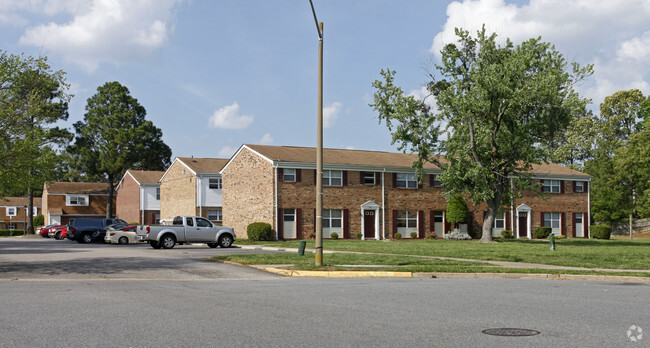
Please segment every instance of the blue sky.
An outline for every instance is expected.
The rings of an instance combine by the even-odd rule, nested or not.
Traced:
[[[243,143],[306,146],[315,146],[318,36],[308,0],[225,0],[221,1],[173,0],[0,0],[0,49],[13,54],[46,55],[53,69],[66,71],[73,97],[67,128],[84,116],[86,100],[105,82],[117,81],[128,87],[131,93],[147,109],[147,117],[163,130],[163,140],[172,148],[173,156],[217,157],[228,158]],[[638,88],[647,96],[650,92],[650,0],[626,1],[596,0],[463,1],[313,0],[319,20],[324,22],[324,63],[325,147],[394,151],[389,132],[369,106],[374,92],[371,85],[383,67],[398,71],[396,81],[406,91],[420,98],[427,79],[427,68],[436,63],[443,45],[454,40],[454,26],[477,30],[484,22],[488,30],[518,42],[537,36],[556,45],[569,61],[595,64],[596,74],[578,86],[579,93],[593,100],[592,109],[597,110],[604,97],[622,89]]]

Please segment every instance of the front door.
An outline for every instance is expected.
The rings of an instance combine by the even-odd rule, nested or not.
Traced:
[[[282,230],[284,239],[296,239],[296,209],[283,209],[283,228]]]
[[[584,237],[584,232],[583,217],[583,213],[576,213],[575,216],[575,237],[582,238]]]
[[[528,229],[527,222],[528,221],[527,216],[528,212],[519,212],[518,215],[518,227],[519,225],[518,236],[521,238],[526,238]]]
[[[365,210],[364,213],[364,239],[374,239],[375,237],[375,211],[373,210]]]

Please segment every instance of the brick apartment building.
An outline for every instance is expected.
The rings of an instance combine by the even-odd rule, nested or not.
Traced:
[[[176,216],[202,216],[216,223],[222,223],[222,180],[220,171],[228,161],[227,159],[177,157],[160,178],[160,217],[164,220],[171,219]]]
[[[82,217],[93,217],[100,218],[106,216],[106,212],[108,196],[107,183],[87,182],[45,182],[42,197],[42,203],[45,225],[52,224],[67,224],[71,218]]]
[[[117,186],[116,193],[116,211],[118,217],[130,223],[149,224],[157,224],[160,219],[160,185],[159,180],[165,172],[162,171],[127,170]]]
[[[29,217],[28,204],[28,197],[7,197],[5,198],[0,198],[0,229],[18,229],[25,230],[26,222]],[[42,213],[41,203],[43,199],[34,197],[33,200],[33,211],[31,215],[34,217]]]
[[[355,238],[359,232],[363,239],[390,239],[398,232],[407,239],[413,231],[418,238],[424,238],[427,232],[434,231],[440,236],[450,231],[445,212],[447,204],[439,177],[441,170],[433,164],[425,163],[423,183],[419,183],[411,166],[416,156],[408,154],[354,150],[324,149],[323,183],[324,187],[323,208],[323,237],[329,237],[333,232],[342,238]],[[243,145],[221,171],[223,182],[223,224],[234,228],[239,237],[245,238],[247,225],[257,221],[270,223],[276,231],[278,239],[304,239],[315,229],[316,149],[311,148],[252,145]],[[495,220],[493,235],[497,236],[505,229],[514,230],[517,238],[532,238],[532,231],[539,226],[551,226],[554,234],[562,234],[571,237],[588,237],[589,213],[589,186],[590,176],[555,164],[533,165],[533,180],[539,180],[545,193],[542,198],[540,192],[526,192]],[[485,204],[476,206],[468,202],[471,218],[470,224],[459,226],[479,238],[486,208]]]

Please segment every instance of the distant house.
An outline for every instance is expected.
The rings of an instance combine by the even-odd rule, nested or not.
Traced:
[[[29,218],[28,205],[28,197],[7,197],[0,200],[0,229],[25,229],[27,219]],[[41,198],[33,198],[33,210],[31,215],[36,216],[42,213]]]
[[[442,170],[431,163],[425,163],[423,181],[419,180],[411,166],[418,156],[403,153],[334,149],[323,149],[323,237],[328,238],[335,232],[339,238],[390,239],[398,233],[404,238],[423,238],[432,231],[441,236],[452,230],[446,215],[447,202],[440,177]],[[223,202],[225,226],[234,228],[239,237],[244,238],[247,225],[253,222],[266,222],[272,225],[279,239],[305,239],[315,230],[316,148],[258,145],[242,145],[221,172],[224,180]],[[572,237],[588,237],[590,176],[552,163],[533,165],[530,175],[545,193],[525,192],[508,207],[497,214],[492,230],[493,236],[500,236],[502,230],[512,230],[517,238],[533,238],[533,230],[539,226],[550,226],[554,234]],[[465,229],[475,237],[479,238],[487,207],[485,203],[475,206],[468,202],[470,212],[469,224],[458,226],[461,230]]]
[[[160,213],[161,219],[171,219],[175,216],[184,215],[192,215],[201,216],[219,224],[222,220],[222,181],[220,171],[228,161],[227,159],[177,157],[160,179]]]
[[[42,204],[45,224],[67,224],[70,219],[78,217],[105,217],[108,197],[107,183],[87,182],[45,182],[42,197]]]
[[[116,191],[116,208],[117,216],[128,222],[136,222],[142,224],[155,224],[159,223],[160,217],[160,185],[159,180],[165,172],[162,171],[127,170],[118,185]]]

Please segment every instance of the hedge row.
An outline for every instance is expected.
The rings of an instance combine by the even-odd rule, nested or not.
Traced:
[[[0,230],[0,236],[20,236],[24,235],[24,230],[17,230],[19,229],[10,230],[4,229],[6,230]]]

